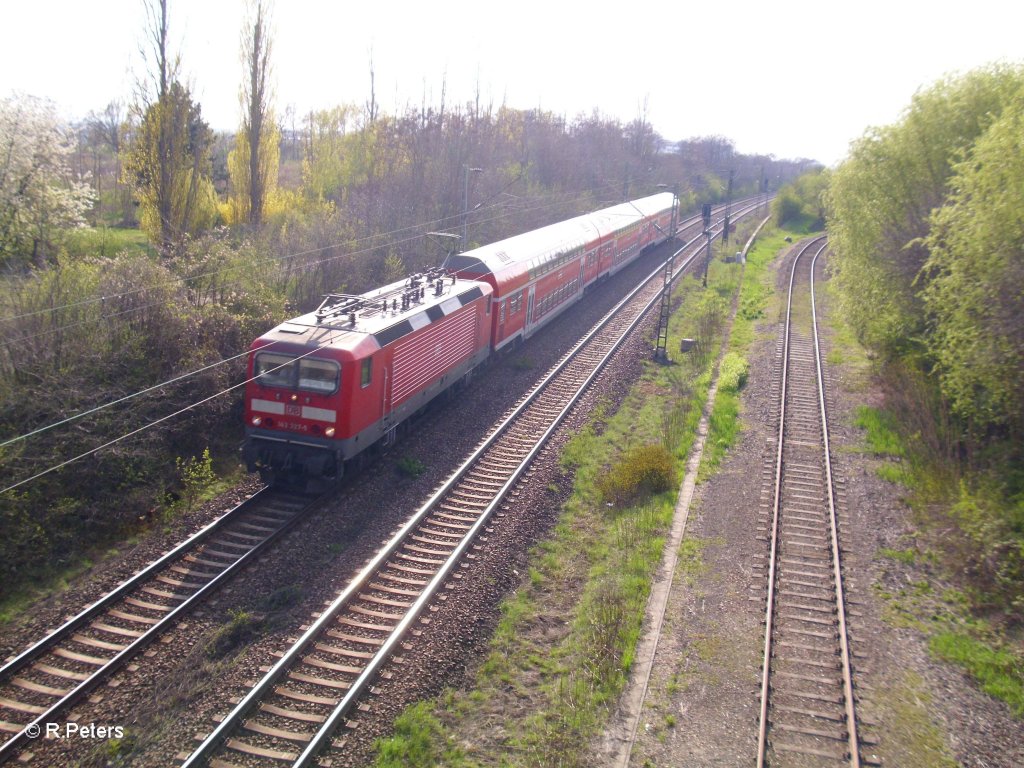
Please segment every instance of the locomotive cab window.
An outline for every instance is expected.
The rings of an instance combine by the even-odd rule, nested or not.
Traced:
[[[370,385],[372,378],[372,358],[363,358],[361,369],[361,387],[364,388]]]
[[[334,393],[338,386],[340,368],[338,364],[332,361],[313,359],[297,359],[290,356],[272,353],[262,352],[256,355],[254,367],[254,375],[261,386],[297,389],[324,394]]]
[[[327,394],[334,392],[338,387],[339,367],[335,362],[312,359],[301,359],[298,365],[298,388],[304,390]]]
[[[289,356],[269,353],[257,353],[253,373],[261,385],[271,387],[291,387],[294,377],[295,359]]]

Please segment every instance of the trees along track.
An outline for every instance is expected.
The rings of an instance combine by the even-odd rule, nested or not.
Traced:
[[[317,502],[309,498],[291,496],[264,488],[232,509],[42,639],[0,667],[0,737],[8,737],[0,747],[1,764],[32,740],[45,733],[47,724],[82,700],[98,685],[123,666],[290,530]]]
[[[823,237],[807,243],[796,255],[791,271],[782,354],[779,418],[770,527],[764,649],[761,690],[757,765],[814,766],[861,765],[852,677],[820,348],[814,302],[814,266],[828,244]],[[806,283],[810,292],[801,298],[793,295]]]
[[[636,328],[661,299],[663,267],[659,267],[600,321],[484,439],[475,451],[403,526],[279,660],[190,755],[182,755],[185,768],[206,765],[224,768],[241,762],[245,765],[291,763],[295,766],[311,766],[320,754],[335,746],[334,735],[368,691],[421,614],[430,605],[463,558],[472,559],[474,541],[486,541],[487,524],[505,496],[527,472],[531,462],[628,335]],[[705,237],[700,234],[672,255],[679,260],[673,280],[705,255]],[[733,220],[756,209],[756,205],[738,209]]]

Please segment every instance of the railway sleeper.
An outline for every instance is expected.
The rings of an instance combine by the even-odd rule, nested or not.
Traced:
[[[131,597],[125,597],[124,602],[135,607],[160,613],[166,613],[170,611],[172,607],[144,601]]]
[[[805,666],[809,666],[821,669],[832,670],[837,670],[841,669],[841,665],[838,660],[826,661],[820,661],[802,657],[794,658],[776,657],[776,664],[787,664],[799,668]],[[817,652],[828,653],[822,649],[816,649]]]
[[[335,663],[320,659],[314,656],[309,655],[302,658],[302,663],[309,666],[355,676],[359,675],[363,672],[363,668],[354,666]]]
[[[14,699],[4,697],[0,697],[0,707],[2,707],[25,714],[36,715],[46,712],[46,707],[30,704]]]
[[[253,720],[249,720],[242,723],[242,728],[250,732],[288,741],[292,741],[303,744],[307,743],[312,740],[313,734],[311,733],[293,731],[267,726]]]
[[[357,651],[337,646],[322,644],[324,643],[317,643],[313,645],[317,651],[343,657],[365,660],[372,659],[376,654],[363,651]]]
[[[812,728],[796,725],[791,725],[784,723],[773,723],[773,729],[809,736],[817,738],[821,738],[843,742],[847,740],[848,736],[845,729],[839,732]]]
[[[772,673],[779,677],[822,685],[829,687],[836,687],[842,682],[836,678],[826,678],[814,675],[808,675],[795,672],[779,671]]]
[[[414,590],[402,589],[385,585],[378,582],[371,582],[369,585],[369,589],[390,594],[415,598],[422,594],[422,590]]]
[[[120,627],[104,623],[105,622],[95,621],[89,625],[99,631],[130,638],[136,639],[143,636],[145,633],[141,631],[133,630]]]
[[[412,602],[406,601],[401,601],[382,598],[366,593],[359,594],[359,600],[380,605],[408,610],[412,606]]]
[[[236,738],[226,740],[225,745],[227,749],[257,757],[293,763],[298,759],[299,755],[297,752],[287,752],[265,748],[242,741]]]
[[[72,689],[57,688],[36,683],[21,677],[15,677],[10,682],[15,686],[31,692],[43,694],[53,697],[62,698],[70,693]]]
[[[813,710],[777,704],[773,704],[772,709],[776,711],[782,711],[792,714],[796,714],[818,719],[826,720],[839,723],[844,723],[846,719],[844,714],[829,713],[818,710]]]
[[[430,519],[422,523],[418,531],[431,535],[445,536],[462,538],[465,532],[469,530],[472,526],[464,523],[458,523],[446,522],[439,520]]]
[[[292,700],[309,704],[328,706],[334,708],[340,701],[340,699],[314,695],[295,690],[282,685],[274,688],[273,694]]]
[[[103,658],[78,653],[59,647],[51,649],[50,653],[56,656],[92,666],[103,666],[110,660]]]
[[[326,716],[283,707],[280,707],[266,703],[261,703],[259,707],[260,711],[279,717],[285,718],[291,720],[319,724],[326,721]]]
[[[779,619],[790,620],[824,626],[834,627],[836,622],[832,619],[822,619],[811,616],[793,614],[789,613],[779,613]]]
[[[79,634],[74,634],[71,639],[75,642],[90,647],[112,651],[116,653],[121,651],[128,647],[127,644],[122,644],[107,642]]]
[[[347,681],[332,679],[327,679],[305,674],[293,670],[288,673],[288,677],[295,681],[337,690],[347,690],[351,688],[351,684]],[[268,666],[265,671],[270,671]]]
[[[171,566],[170,570],[183,575],[194,575],[208,579],[212,578],[224,570],[231,563],[204,559],[192,554],[187,554],[181,559],[187,562],[210,567],[216,569],[212,573],[210,572],[188,568],[184,566]]]

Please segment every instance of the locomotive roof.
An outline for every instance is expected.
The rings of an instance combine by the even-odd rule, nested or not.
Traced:
[[[549,261],[597,240],[604,238],[616,231],[672,207],[673,194],[665,192],[579,216],[458,254],[450,258],[446,264],[453,271],[466,271],[472,274],[497,274],[505,272],[517,273]]]
[[[293,344],[352,349],[371,336],[381,347],[443,318],[492,291],[488,284],[439,273],[428,273],[414,276],[361,295],[329,294],[317,310],[283,322],[260,337],[260,342],[285,342]]]

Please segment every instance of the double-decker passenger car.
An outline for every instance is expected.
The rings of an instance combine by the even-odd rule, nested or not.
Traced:
[[[670,193],[663,193],[594,212],[455,255],[445,265],[459,276],[485,281],[493,287],[495,304],[491,345],[494,350],[525,339],[581,297],[587,287],[617,271],[635,259],[646,246],[662,242],[670,233],[674,196]]]

